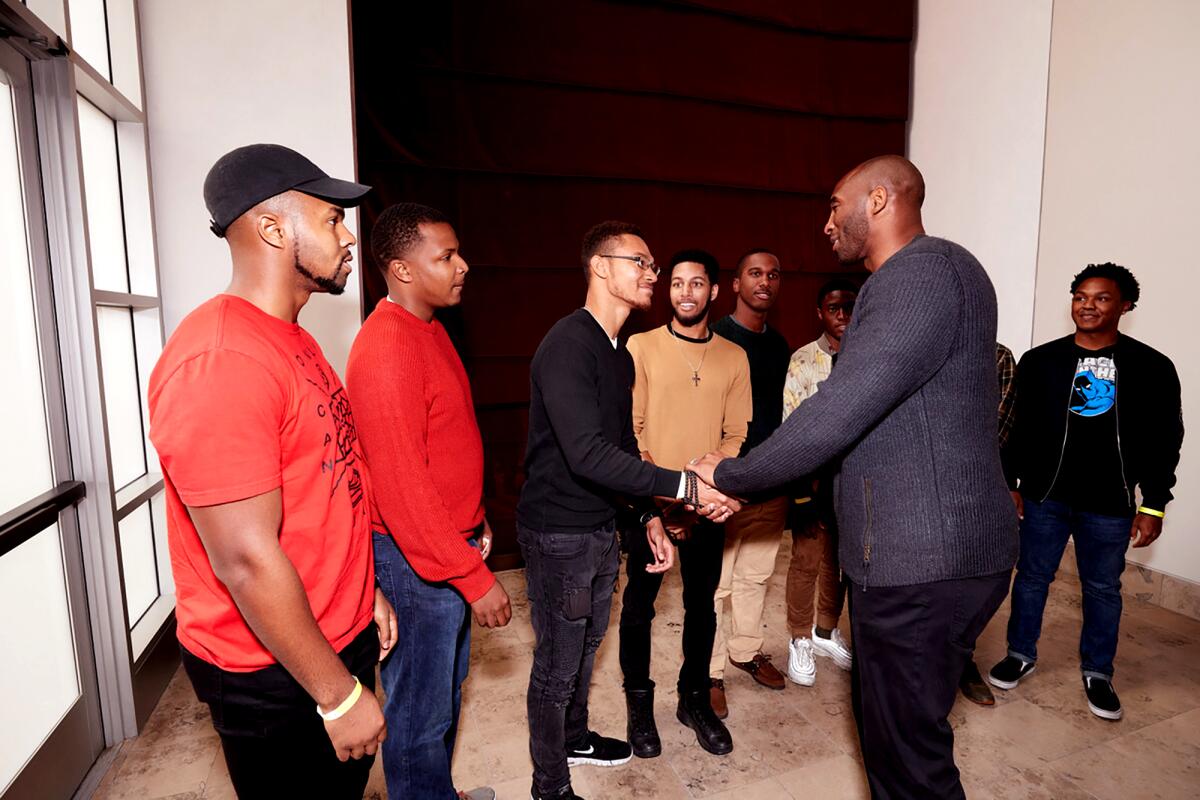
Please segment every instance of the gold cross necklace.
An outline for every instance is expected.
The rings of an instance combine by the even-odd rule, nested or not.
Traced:
[[[674,331],[668,322],[668,330],[679,349],[681,355],[692,371],[692,376],[690,379],[695,387],[699,386],[701,379],[699,373],[703,365],[707,350],[713,335],[710,331],[703,350],[698,364],[693,364],[687,356],[686,351],[681,342],[682,336]]]

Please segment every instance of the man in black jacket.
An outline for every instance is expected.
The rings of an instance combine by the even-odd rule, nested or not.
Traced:
[[[646,530],[651,556],[644,569],[656,574],[670,570],[675,555],[651,496],[678,498],[702,515],[719,524],[740,508],[738,503],[699,483],[694,474],[661,468],[641,459],[632,424],[633,360],[618,334],[632,310],[649,308],[659,270],[637,226],[611,220],[592,227],[584,237],[581,259],[588,286],[586,304],[557,322],[543,339],[532,361],[526,476],[517,510],[518,541],[526,566],[527,592],[536,642],[527,700],[534,799],[581,800],[573,793],[568,767],[579,764],[611,766],[627,762],[633,754],[627,742],[601,736],[588,728],[587,698],[595,656],[607,628],[619,563],[614,519],[618,505],[629,506],[624,497],[641,498],[633,504]]]
[[[1039,346],[1026,353],[1018,366],[1016,424],[1004,457],[1006,473],[1021,515],[1020,554],[1012,593],[1007,656],[992,668],[988,681],[1001,689],[1011,689],[1034,671],[1044,606],[1069,536],[1073,538],[1082,593],[1083,620],[1079,651],[1089,711],[1104,719],[1119,720],[1123,711],[1111,683],[1122,605],[1120,586],[1127,547],[1145,547],[1160,536],[1166,504],[1171,500],[1183,434],[1180,382],[1173,364],[1165,355],[1117,331],[1121,316],[1134,308],[1141,294],[1137,280],[1125,267],[1107,263],[1089,266],[1075,276],[1071,286],[1075,334]]]

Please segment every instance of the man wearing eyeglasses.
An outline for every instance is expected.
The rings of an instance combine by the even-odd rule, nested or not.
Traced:
[[[619,566],[615,519],[617,506],[632,506],[645,527],[650,553],[645,569],[653,574],[670,570],[675,556],[652,497],[680,498],[713,522],[724,522],[740,505],[718,492],[700,484],[692,473],[661,468],[641,459],[632,425],[633,361],[617,335],[632,310],[649,308],[659,272],[639,229],[629,223],[610,221],[595,225],[583,238],[582,263],[587,281],[587,303],[555,324],[540,344],[531,364],[529,431],[525,467],[527,477],[517,509],[518,540],[526,565],[527,590],[536,642],[527,700],[533,773],[532,798],[575,799],[568,767],[583,764],[610,766],[626,763],[633,754],[628,743],[589,730],[587,700],[595,653],[605,635]]]

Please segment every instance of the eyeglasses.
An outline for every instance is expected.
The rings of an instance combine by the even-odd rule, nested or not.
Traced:
[[[600,254],[600,257],[620,259],[633,262],[640,270],[644,272],[648,271],[657,276],[660,272],[660,267],[653,261],[647,263],[643,257],[639,256],[631,256],[611,254]]]

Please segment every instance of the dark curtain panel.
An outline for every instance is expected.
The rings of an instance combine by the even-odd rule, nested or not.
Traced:
[[[493,567],[516,565],[514,511],[522,477],[530,357],[553,322],[582,304],[585,290],[578,253],[582,234],[594,223],[611,217],[637,223],[661,264],[677,249],[700,246],[713,252],[726,270],[713,318],[732,310],[731,273],[739,254],[754,246],[777,252],[785,271],[781,295],[770,320],[796,348],[816,337],[815,292],[824,281],[847,272],[836,264],[823,232],[830,190],[845,170],[874,155],[905,152],[913,12],[910,1],[866,0],[851,4],[786,0],[701,0],[655,3],[562,1],[394,3],[356,0],[351,3],[359,179],[376,187],[363,209],[362,235],[365,241],[379,212],[390,203],[413,200],[440,208],[452,218],[471,269],[461,307],[443,316],[470,374],[487,456],[485,493],[497,541]],[[671,316],[663,280],[652,311],[631,317],[626,334],[660,325]],[[370,254],[363,248],[365,313],[387,292]]]

